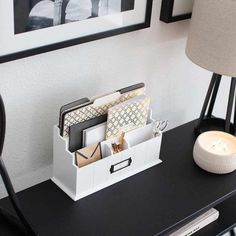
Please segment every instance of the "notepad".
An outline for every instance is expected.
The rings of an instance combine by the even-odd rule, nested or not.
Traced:
[[[106,122],[99,124],[92,127],[88,128],[84,130],[83,131],[83,146],[85,147],[91,145],[95,143],[98,143],[104,140],[105,139],[106,123]]]

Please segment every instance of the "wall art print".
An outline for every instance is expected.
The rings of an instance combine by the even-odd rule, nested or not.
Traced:
[[[152,0],[7,0],[9,1],[0,0],[0,28],[1,32],[0,37],[0,63],[18,59],[66,47],[99,39],[124,33],[145,28],[150,26],[151,13],[152,7]]]

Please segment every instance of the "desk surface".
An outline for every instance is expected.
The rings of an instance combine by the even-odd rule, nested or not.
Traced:
[[[18,193],[19,198],[26,213],[31,221],[35,226],[40,235],[45,236],[78,236],[76,235],[85,236],[129,236],[138,235],[143,236],[164,235],[210,208],[214,206],[235,194],[236,186],[236,172],[226,175],[216,175],[205,172],[195,165],[192,156],[192,151],[195,138],[193,132],[194,122],[189,123],[167,132],[164,134],[161,155],[163,163],[140,173],[78,201],[74,202],[61,190],[49,180],[40,184]],[[0,200],[0,205],[8,207],[9,203],[7,198]]]

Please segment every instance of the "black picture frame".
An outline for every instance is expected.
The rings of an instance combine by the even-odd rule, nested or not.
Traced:
[[[5,63],[11,61],[16,60],[27,57],[43,53],[68,47],[89,42],[96,40],[102,39],[107,37],[111,37],[117,35],[134,31],[139,30],[150,27],[152,10],[153,0],[146,0],[145,18],[144,22],[137,24],[127,26],[116,29],[106,31],[90,35],[72,39],[55,43],[49,45],[45,45],[40,47],[32,48],[25,50],[5,55],[0,55],[0,63]]]
[[[192,14],[191,12],[189,13],[179,15],[175,16],[173,16],[174,4],[175,0],[162,0],[161,10],[160,19],[162,21],[166,23],[170,23],[179,21],[184,20],[191,18]],[[189,0],[185,0],[187,1]]]

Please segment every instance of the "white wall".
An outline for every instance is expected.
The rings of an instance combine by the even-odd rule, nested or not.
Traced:
[[[91,96],[116,89],[142,81],[146,83],[148,94],[152,97],[154,116],[169,120],[172,128],[198,117],[211,74],[191,63],[186,57],[184,53],[189,20],[171,24],[160,23],[159,18],[161,0],[154,0],[152,23],[151,28],[104,39],[23,59],[0,65],[1,86],[0,91],[5,101],[7,116],[7,131],[3,157],[17,191],[51,178],[52,172],[52,125],[57,123],[60,106],[69,102],[85,96]],[[0,182],[0,197],[5,196],[2,182]],[[223,109],[224,103],[216,108],[219,114]],[[225,101],[223,93],[220,100]],[[228,86],[224,84],[223,89]]]

